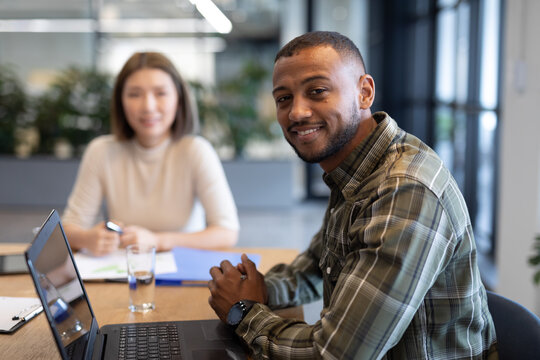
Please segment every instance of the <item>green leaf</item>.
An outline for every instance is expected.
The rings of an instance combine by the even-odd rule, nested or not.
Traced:
[[[530,264],[535,266],[540,264],[540,255],[535,255],[537,256],[530,257],[529,260],[529,264]]]
[[[538,285],[540,284],[540,271],[539,271],[535,273],[534,276],[534,283]]]

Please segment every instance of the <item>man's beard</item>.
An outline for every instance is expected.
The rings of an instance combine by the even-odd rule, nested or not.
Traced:
[[[287,137],[286,139],[299,157],[304,161],[310,163],[319,163],[337,153],[348,143],[353,139],[356,134],[360,121],[360,114],[355,104],[351,117],[351,122],[346,125],[341,131],[333,135],[329,140],[325,148],[321,152],[310,154],[304,153],[303,155],[291,142]]]

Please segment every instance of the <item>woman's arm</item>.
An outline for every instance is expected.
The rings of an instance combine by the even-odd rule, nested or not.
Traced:
[[[237,243],[238,237],[238,231],[219,226],[211,226],[199,232],[187,233],[158,233],[159,243],[163,250],[169,250],[176,246],[192,247],[206,249],[232,247]]]
[[[104,194],[104,187],[101,175],[106,171],[106,159],[110,158],[107,154],[107,150],[111,141],[111,136],[104,136],[93,140],[85,151],[79,167],[77,177],[62,216],[63,227],[70,245],[74,250],[87,249],[96,255],[103,255],[117,249],[119,244],[119,237],[107,231],[102,222],[95,224],[99,214]]]
[[[215,151],[210,144],[210,143],[202,138],[198,137],[194,139],[189,155],[192,160],[193,171],[192,172],[192,180],[195,190],[195,195],[199,200],[204,209],[207,227],[203,231],[190,234],[180,241],[193,244],[197,247],[217,247],[232,246],[236,243],[240,226],[235,202],[222,165]],[[199,242],[203,237],[208,243]]]
[[[191,233],[173,232],[154,232],[139,226],[128,226],[124,228],[124,232],[120,237],[122,247],[137,243],[142,243],[154,245],[158,251],[167,251],[177,246],[207,249],[211,249],[231,247],[236,244],[238,237],[238,231],[219,226],[210,226],[201,231]]]

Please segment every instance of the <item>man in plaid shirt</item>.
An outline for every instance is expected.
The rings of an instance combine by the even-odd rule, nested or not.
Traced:
[[[236,332],[251,348],[255,358],[288,359],[498,359],[495,331],[477,265],[475,241],[466,205],[455,181],[438,156],[417,138],[401,130],[390,116],[382,112],[370,113],[375,93],[374,79],[365,72],[363,60],[357,48],[348,38],[334,32],[312,32],[290,41],[276,56],[273,79],[277,116],[285,137],[302,160],[319,164],[325,172],[323,178],[331,190],[328,207],[320,230],[314,237],[309,247],[290,264],[276,265],[265,276],[257,271],[254,264],[244,255],[241,264],[234,266],[227,261],[211,269],[209,302],[221,319],[234,327]],[[320,319],[313,326],[299,320],[280,318],[271,309],[294,306],[316,300],[322,296],[324,304]]]

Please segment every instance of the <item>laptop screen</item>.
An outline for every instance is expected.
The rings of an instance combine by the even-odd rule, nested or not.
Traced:
[[[68,245],[61,227],[58,214],[53,211],[37,235],[30,249],[31,271],[43,302],[47,303],[49,321],[57,339],[60,339],[65,349],[77,341],[86,341],[92,324],[92,312],[76,271]],[[32,250],[36,248],[37,252]]]

